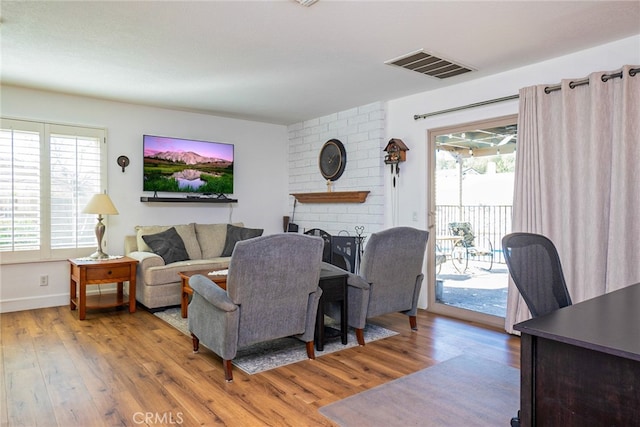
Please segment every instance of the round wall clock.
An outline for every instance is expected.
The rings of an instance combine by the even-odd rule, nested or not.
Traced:
[[[319,158],[319,165],[320,171],[323,177],[328,180],[333,181],[337,180],[343,174],[346,164],[346,151],[344,146],[338,139],[331,139],[323,145],[320,151]]]

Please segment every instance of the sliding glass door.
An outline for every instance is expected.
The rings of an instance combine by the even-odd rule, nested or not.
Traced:
[[[501,238],[511,231],[511,215],[516,144],[517,140],[517,116],[509,116],[496,119],[431,130],[428,135],[431,153],[430,160],[430,213],[429,224],[430,232],[429,247],[430,253],[429,310],[448,315],[498,326],[503,326],[506,309],[508,273],[501,249]]]

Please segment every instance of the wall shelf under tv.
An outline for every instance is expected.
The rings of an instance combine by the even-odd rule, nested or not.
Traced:
[[[239,201],[236,199],[228,198],[206,197],[191,198],[183,197],[153,197],[141,196],[140,199],[141,202],[148,202],[155,203],[153,202],[172,203],[236,203]]]
[[[363,203],[366,199],[370,191],[344,191],[342,192],[330,192],[308,193],[292,193],[291,195],[295,197],[299,203]]]

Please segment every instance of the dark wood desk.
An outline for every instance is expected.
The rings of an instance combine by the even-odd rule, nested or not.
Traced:
[[[323,268],[320,275],[319,286],[323,291],[318,305],[314,339],[316,350],[323,351],[325,342],[327,337],[324,323],[325,307],[326,303],[335,302],[339,303],[341,308],[340,331],[341,340],[342,344],[347,344],[348,320],[348,308],[347,273]]]
[[[521,401],[520,416],[521,426],[640,426],[640,283],[620,290],[558,310],[547,315],[517,324],[513,328],[522,332],[521,351]]]

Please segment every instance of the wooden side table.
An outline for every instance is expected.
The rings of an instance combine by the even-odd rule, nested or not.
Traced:
[[[128,257],[116,258],[118,259],[99,260],[69,259],[70,267],[70,310],[79,310],[79,320],[84,320],[86,316],[86,309],[115,307],[128,305],[130,314],[136,311],[136,270],[138,261]],[[93,285],[106,284],[109,283],[117,283],[117,291],[86,297],[86,285]],[[129,291],[128,300],[124,299],[123,284],[124,280],[129,282]]]

